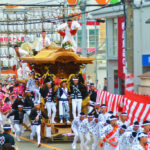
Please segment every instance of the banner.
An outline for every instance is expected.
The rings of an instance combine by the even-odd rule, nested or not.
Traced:
[[[4,36],[0,36],[0,41],[1,43],[5,42],[9,42],[7,41],[12,42],[22,42],[20,41],[24,42],[25,38],[24,36],[18,37],[10,37]]]
[[[104,91],[98,90],[97,94],[97,98],[96,102],[100,104],[100,105],[104,104],[108,105],[107,106],[108,111],[112,111],[114,115],[119,115],[121,111],[122,112],[127,112],[128,116],[128,121],[129,121],[131,125],[135,122],[133,121],[138,121],[141,123],[146,120],[150,120],[150,96],[146,96],[138,94],[135,93],[130,91],[126,91],[124,96],[122,95],[112,94],[108,92]]]
[[[125,21],[124,17],[118,17],[118,78],[123,79],[125,79],[125,75],[126,69],[125,64],[126,66],[125,51],[125,33],[124,29],[125,25]]]

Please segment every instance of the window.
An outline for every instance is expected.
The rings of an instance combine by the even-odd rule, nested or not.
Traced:
[[[95,29],[89,29],[89,48],[94,48],[96,45],[96,41],[97,41],[98,44],[99,36],[99,29],[96,29],[96,40],[95,42]]]

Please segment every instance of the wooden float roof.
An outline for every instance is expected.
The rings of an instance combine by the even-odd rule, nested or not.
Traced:
[[[21,57],[20,59],[24,61],[25,62],[35,64],[46,64],[50,63],[51,64],[55,64],[56,62],[65,63],[74,62],[76,64],[90,64],[96,59],[94,58],[82,57],[75,53],[73,50],[69,49],[67,50],[61,47],[58,47],[54,45],[51,45],[47,48],[45,48],[40,51],[37,55],[29,57]]]

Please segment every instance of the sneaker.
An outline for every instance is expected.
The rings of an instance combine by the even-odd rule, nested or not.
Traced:
[[[73,142],[72,144],[72,149],[75,150],[76,148],[76,146]]]
[[[21,142],[21,141],[20,137],[17,137],[17,141],[20,142]]]
[[[55,124],[57,122],[53,121],[52,120],[52,124]]]
[[[66,121],[69,125],[70,121],[69,120]]]
[[[60,120],[60,123],[63,123],[63,120]]]

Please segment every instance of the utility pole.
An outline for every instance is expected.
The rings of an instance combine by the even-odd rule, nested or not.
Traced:
[[[67,0],[64,0],[63,13],[64,22],[68,21],[67,20],[66,15],[67,17]]]
[[[85,57],[87,56],[87,50],[86,52],[87,46],[87,38],[86,23],[86,13],[85,15],[86,9],[86,0],[81,0],[80,4],[80,8],[82,13],[82,56]]]
[[[97,39],[98,41],[97,36],[97,29],[96,31],[97,27],[96,26],[97,20],[95,20],[95,55],[96,59],[95,66],[96,80],[96,88],[98,88],[98,84],[97,79],[98,81],[97,70],[97,55],[98,45],[97,41],[98,43]]]
[[[127,73],[132,73],[133,75],[134,71],[134,60],[133,55],[134,57],[133,47],[134,49],[133,44],[133,0],[127,0],[125,1],[126,7],[126,52],[127,68]]]

